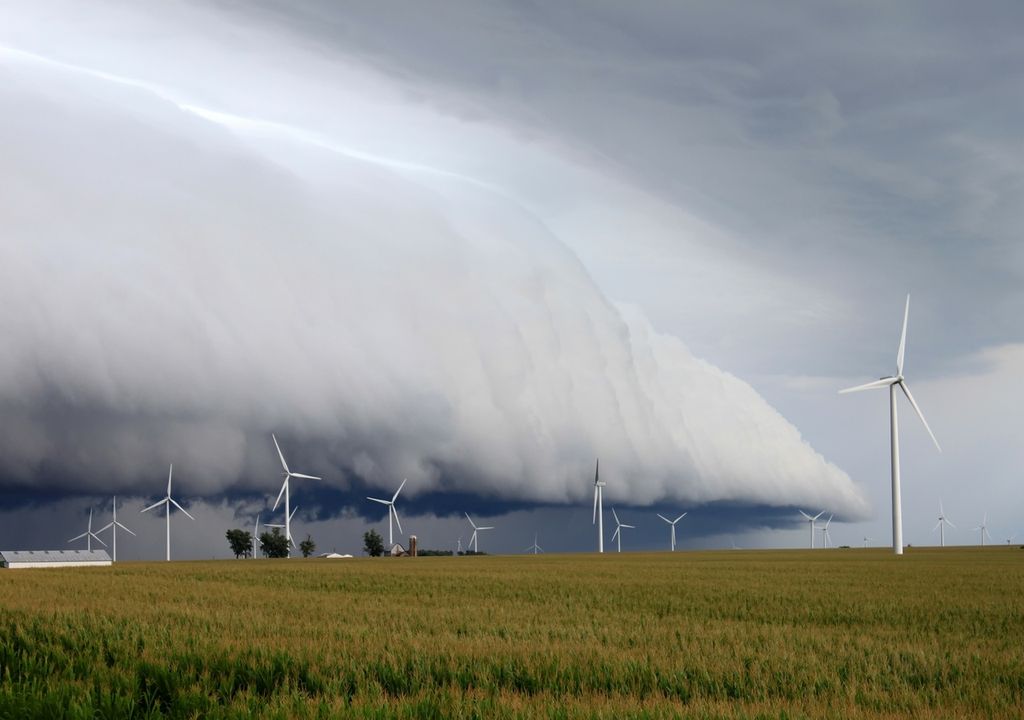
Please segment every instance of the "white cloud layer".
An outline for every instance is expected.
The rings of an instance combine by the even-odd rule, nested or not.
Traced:
[[[610,303],[556,230],[484,169],[522,156],[526,183],[601,182],[547,145],[439,114],[371,72],[335,57],[332,72],[352,81],[343,87],[316,86],[317,70],[282,38],[266,52],[309,86],[296,89],[282,77],[248,84],[264,98],[311,100],[303,109],[264,115],[239,100],[237,56],[192,83],[137,48],[122,48],[106,39],[105,49],[73,47],[96,64],[46,56],[38,42],[22,52],[0,51],[0,335],[0,473],[17,484],[136,491],[174,461],[186,491],[205,495],[264,485],[274,472],[267,434],[274,430],[302,449],[292,464],[339,484],[343,471],[384,487],[407,475],[411,497],[428,490],[459,491],[503,499],[553,502],[586,501],[593,457],[600,454],[610,499],[635,503],[720,500],[833,508],[850,519],[866,515],[866,501],[847,475],[820,455],[746,383],[694,357],[680,341],[654,330],[639,310]],[[209,53],[214,44],[182,42],[175,49]],[[13,24],[38,41],[39,28],[27,21]],[[347,106],[350,120],[340,124],[327,114]],[[331,92],[332,103],[313,102],[318,92]],[[564,205],[587,201],[577,192]]]

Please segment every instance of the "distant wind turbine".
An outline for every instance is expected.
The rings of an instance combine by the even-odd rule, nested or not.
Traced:
[[[980,531],[981,537],[981,546],[984,547],[986,538],[987,536],[990,541],[992,540],[991,536],[988,531],[987,526],[987,513],[985,513],[982,524],[972,529],[975,531]]]
[[[940,498],[939,502],[940,512],[936,526],[933,529],[933,533],[937,528],[940,533],[940,547],[944,547],[944,526],[947,525],[955,530],[955,525],[948,520],[945,516],[942,502]]]
[[[908,293],[906,303],[903,324],[898,350],[895,375],[884,377],[878,380],[858,386],[841,390],[840,393],[846,393],[887,387],[889,391],[890,407],[891,472],[893,547],[894,554],[903,554],[903,546],[900,481],[899,446],[896,395],[896,386],[901,389],[920,419],[936,447],[941,453],[941,448],[906,384],[903,372],[910,296]]]
[[[476,526],[468,514],[466,513],[467,520],[468,520],[474,531],[471,537],[470,544],[473,548],[473,552],[479,552],[478,545],[478,533],[482,531],[491,530],[495,528],[492,526]]]
[[[799,510],[800,514],[809,521],[810,529],[810,548],[814,550],[814,522],[824,514],[824,510],[812,517],[807,513],[802,510]]]
[[[593,522],[597,524],[598,528],[598,553],[604,553],[603,530],[603,487],[607,484],[599,479],[599,458],[595,466],[594,495],[594,503]]]
[[[635,526],[621,523],[613,506],[612,511],[616,524],[616,529],[612,537],[617,543],[617,552],[621,553],[621,536],[622,538],[621,530],[624,528],[635,529]]]
[[[684,512],[674,520],[670,520],[661,514],[657,516],[670,525],[671,529],[670,542],[670,549],[674,552],[676,548],[676,524],[688,514],[688,512]]]
[[[172,504],[176,507],[188,517],[194,521],[196,519],[188,513],[171,495],[171,490],[173,467],[173,463],[169,470],[167,490],[167,496],[163,499],[140,511],[142,514],[162,505],[166,505],[166,560],[170,562],[170,524],[171,506]]]
[[[87,540],[87,550],[91,552],[91,541],[94,539],[106,548],[106,544],[99,538],[97,534],[92,531],[92,518],[93,512],[91,507],[89,510],[89,518],[86,532],[67,541],[69,544],[83,538]]]
[[[1015,539],[1017,535],[1016,533],[1006,539],[1007,545],[1012,544]]]
[[[531,552],[536,555],[539,552],[544,552],[543,548],[538,545],[538,538],[535,532],[535,537],[533,545],[525,549],[524,552]]]
[[[116,496],[114,496],[112,506],[112,521],[98,531],[100,533],[104,532],[109,528],[112,533],[112,544],[113,562],[117,562],[117,527],[136,537],[136,534],[117,520],[116,511]]]
[[[825,524],[821,529],[823,536],[823,547],[828,548],[830,544],[829,526],[833,516],[831,513],[829,518]]]
[[[315,480],[320,480],[323,478],[292,472],[289,468],[274,434],[272,432],[272,437],[280,459],[283,469],[284,481],[276,501],[272,510],[276,511],[283,493],[285,500],[285,533],[288,543],[289,551],[288,555],[290,558],[290,551],[293,546],[292,537],[290,533],[290,528],[291,518],[293,514],[290,508],[290,478],[297,478]]]
[[[400,533],[403,533],[395,504],[397,498],[407,481],[407,479],[404,479],[394,494],[391,500],[387,500],[371,497],[367,497],[367,499],[388,506],[389,528],[389,547],[393,546],[393,537],[392,520],[397,523]]]
[[[873,539],[866,536],[863,538],[864,548],[867,548],[868,544],[868,542],[872,540]]]
[[[258,512],[257,516],[252,537],[252,559],[255,559],[256,555],[256,551],[259,543],[259,532],[258,534],[260,519],[260,515]]]

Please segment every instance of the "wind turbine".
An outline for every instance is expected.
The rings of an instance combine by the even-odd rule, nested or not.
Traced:
[[[116,536],[117,528],[121,528],[133,536],[137,535],[117,520],[116,513],[116,496],[113,497],[112,512],[113,514],[112,521],[98,531],[101,532],[111,529],[112,533],[112,541],[113,561],[117,562],[117,545]]]
[[[259,513],[256,513],[256,525],[253,529],[253,559],[256,559],[256,546],[259,545]]]
[[[863,538],[864,548],[867,548],[867,543],[873,539],[866,536]]]
[[[1015,539],[1017,535],[1015,532],[1014,534],[1007,538],[1006,541],[1008,545],[1012,544]]]
[[[400,533],[403,533],[395,504],[396,499],[406,483],[408,479],[404,479],[394,494],[391,500],[387,500],[370,497],[366,499],[388,506],[389,528],[389,547],[393,546],[392,531],[392,518],[398,525]]]
[[[618,518],[613,506],[612,511],[617,526],[615,531],[613,534],[612,539],[617,541],[617,552],[621,553],[621,529],[626,528],[635,529],[635,526],[621,523]]]
[[[169,471],[167,490],[167,497],[140,511],[142,514],[162,505],[166,505],[166,560],[170,562],[170,524],[171,506],[172,504],[192,520],[196,520],[180,504],[171,497],[171,488],[173,468],[173,464],[171,464]]]
[[[944,526],[947,525],[955,529],[955,525],[950,522],[945,516],[941,499],[939,500],[940,514],[938,517],[938,521],[936,525],[933,529],[933,533],[937,528],[940,532],[940,547],[944,547]]]
[[[809,521],[810,527],[810,548],[814,550],[814,524],[817,519],[824,513],[824,510],[820,512],[816,515],[812,517],[807,513],[802,510],[799,510],[800,514]]]
[[[283,494],[285,499],[285,534],[288,541],[289,551],[290,558],[290,550],[293,544],[290,532],[290,525],[292,513],[290,509],[290,497],[289,482],[292,477],[298,478],[316,480],[321,480],[322,478],[303,474],[290,471],[274,434],[272,432],[272,437],[282,465],[284,478],[283,484],[273,508],[275,512]]]
[[[982,524],[979,526],[972,529],[975,531],[980,531],[981,535],[981,546],[984,547],[985,543],[986,535],[990,541],[992,540],[991,536],[988,531],[987,526],[987,513],[985,513]]]
[[[543,548],[538,545],[538,540],[536,532],[535,537],[534,544],[523,551],[526,552],[530,552],[532,551],[535,556],[539,552],[544,552]]]
[[[87,541],[87,550],[91,552],[91,540],[94,539],[106,548],[106,544],[92,531],[92,516],[93,514],[92,509],[90,506],[88,523],[86,532],[67,541],[69,543],[85,538]]]
[[[476,526],[468,514],[467,512],[466,515],[467,519],[474,530],[474,531],[471,537],[470,543],[473,547],[473,552],[479,552],[478,547],[478,532],[494,529],[494,526]]]
[[[674,553],[676,546],[676,524],[689,513],[685,512],[674,520],[670,520],[659,513],[658,516],[660,518],[671,526],[671,541],[670,548]]]
[[[829,528],[830,523],[833,517],[833,514],[830,514],[830,516],[826,523],[821,529],[823,533],[823,547],[828,548],[830,543]]]
[[[895,554],[903,554],[899,451],[896,391],[897,385],[901,389],[920,419],[936,447],[941,453],[941,448],[913,397],[905,380],[903,371],[910,296],[908,293],[906,302],[904,318],[896,362],[896,374],[868,383],[839,391],[845,393],[887,387],[889,391],[890,405],[891,475],[893,531],[893,550]]]
[[[599,458],[595,466],[594,497],[594,505],[593,522],[598,525],[598,553],[604,553],[603,530],[603,487],[607,484],[599,479]]]

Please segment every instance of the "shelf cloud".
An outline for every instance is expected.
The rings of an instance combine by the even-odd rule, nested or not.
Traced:
[[[203,57],[217,72],[190,82],[111,46],[106,55],[60,56],[28,41],[0,49],[0,148],[0,426],[0,473],[7,488],[143,493],[172,461],[183,492],[209,497],[264,488],[277,469],[269,434],[276,432],[295,468],[323,476],[328,484],[390,486],[408,476],[407,493],[466,493],[498,500],[557,504],[588,501],[595,457],[600,457],[609,500],[639,505],[666,501],[824,507],[853,520],[869,512],[862,492],[847,474],[821,456],[749,384],[692,354],[682,340],[656,329],[640,309],[606,296],[564,238],[508,184],[486,173],[486,165],[529,157],[549,168],[552,187],[597,175],[549,142],[444,113],[352,58],[329,58],[350,85],[328,89],[312,67],[299,87],[280,80],[276,100],[310,99],[306,118],[241,103],[230,58]],[[296,78],[309,52],[282,35],[268,57],[288,57]],[[325,115],[346,106],[356,117],[340,123]],[[426,137],[431,149],[411,147]]]

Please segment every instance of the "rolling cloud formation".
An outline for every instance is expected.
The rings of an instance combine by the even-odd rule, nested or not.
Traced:
[[[588,501],[593,458],[600,454],[610,499],[633,503],[726,501],[833,508],[851,519],[868,512],[861,490],[745,382],[694,356],[681,341],[652,327],[641,310],[606,298],[568,244],[507,182],[508,171],[488,175],[487,165],[537,155],[566,181],[591,172],[544,138],[516,136],[488,118],[457,117],[352,59],[253,30],[229,42],[217,37],[176,39],[180,64],[110,36],[57,51],[45,43],[38,15],[18,18],[0,53],[0,151],[0,475],[5,485],[78,491],[139,491],[173,461],[184,491],[206,495],[266,487],[276,471],[269,434],[281,437],[297,470],[324,475],[327,482],[389,486],[408,476],[408,493],[455,491],[508,500],[558,503]],[[102,17],[125,33],[146,27],[109,9]],[[262,64],[247,74],[245,52],[259,44]],[[189,24],[167,10],[171,30]]]

